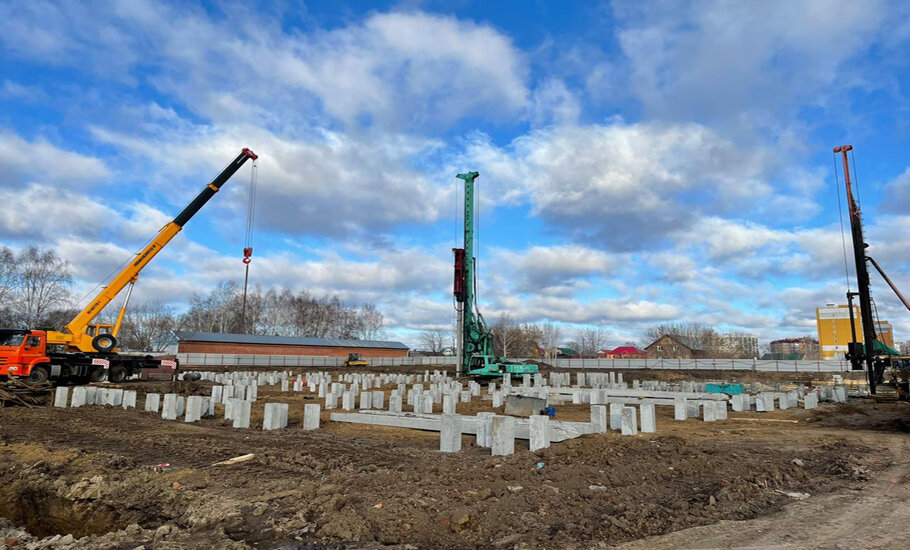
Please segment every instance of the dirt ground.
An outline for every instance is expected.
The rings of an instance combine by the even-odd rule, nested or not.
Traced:
[[[723,422],[673,421],[671,407],[658,407],[658,433],[625,438],[615,433],[586,436],[531,453],[523,440],[512,457],[492,457],[465,435],[461,454],[439,454],[437,433],[331,422],[324,412],[322,429],[309,433],[299,430],[305,396],[263,387],[252,415],[253,430],[236,430],[217,417],[191,424],[164,421],[154,414],[113,408],[0,408],[0,545],[28,548],[333,548],[337,549],[398,548],[746,548],[904,548],[910,514],[909,405],[854,399],[847,405],[822,404],[815,412],[795,409],[764,414],[733,413]],[[262,432],[262,403],[291,402],[291,420],[287,431]],[[209,394],[208,383],[133,382],[121,385],[141,392],[176,391],[185,394]],[[587,405],[557,405],[556,420],[588,420]],[[796,380],[785,374],[753,374],[756,380],[771,386]],[[648,379],[694,378],[691,373],[635,373]],[[492,409],[488,400],[458,407],[464,415]],[[254,459],[225,467],[214,463],[253,452]],[[803,501],[785,493],[811,495]]]

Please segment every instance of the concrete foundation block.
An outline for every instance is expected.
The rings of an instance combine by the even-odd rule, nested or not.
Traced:
[[[421,405],[421,412],[424,414],[433,414],[433,403],[432,396],[428,394],[424,394]]]
[[[846,388],[841,385],[834,387],[834,391],[833,393],[835,402],[840,403],[846,403],[847,401]]]
[[[495,413],[487,412],[481,412],[476,415],[476,445],[483,448],[490,448],[492,444],[492,419],[495,415]]]
[[[702,417],[704,421],[709,422],[713,422],[717,420],[717,408],[713,402],[706,402],[701,404],[702,412]]]
[[[304,411],[302,429],[308,431],[318,429],[320,425],[320,414],[321,412],[319,404],[304,404]]]
[[[186,403],[186,412],[184,416],[184,421],[188,423],[195,422],[201,419],[203,414],[203,396],[188,396]]]
[[[73,389],[72,394],[71,407],[81,407],[87,405],[87,391],[86,387],[82,386],[78,386]]]
[[[284,403],[266,403],[264,410],[263,430],[273,430],[282,429],[287,426],[288,404]]]
[[[123,401],[123,394],[124,390],[115,388],[106,389],[106,394],[105,405],[116,406],[121,406]]]
[[[372,408],[380,410],[384,408],[384,393],[381,391],[373,391],[372,394]]]
[[[814,392],[809,392],[804,395],[804,409],[809,410],[816,408],[818,404],[818,394]],[[75,401],[75,394],[74,399]]]
[[[732,395],[732,408],[734,412],[739,412],[748,410],[748,399],[746,395],[742,394]]]
[[[440,418],[440,452],[459,452],[461,449],[462,435],[462,421],[461,416],[452,414],[443,414]]]
[[[244,401],[244,400],[237,398],[229,398],[225,405],[224,412],[224,418],[227,420],[233,420],[234,416],[234,412],[235,408],[239,406],[240,403]]]
[[[179,397],[175,394],[165,394],[163,401],[161,414],[163,419],[168,420],[176,420],[178,416],[177,399]]]
[[[372,396],[373,396],[372,392],[362,392],[360,396],[360,409],[373,409],[372,402]]]
[[[687,400],[683,397],[675,397],[674,400],[674,419],[678,421],[684,421],[688,419]]]
[[[492,398],[492,408],[498,408],[503,406],[503,392],[498,391],[493,393]]]
[[[765,411],[770,412],[775,410],[774,395],[770,393],[766,393],[761,396],[764,402]]]
[[[146,394],[145,399],[144,411],[158,413],[160,405],[160,401],[161,395],[156,393],[152,394]]]
[[[606,433],[607,429],[607,407],[604,405],[592,405],[590,408],[590,420],[593,433]]]
[[[452,395],[448,394],[443,396],[443,415],[452,415],[456,414],[456,404],[455,397]]]
[[[178,396],[177,399],[177,415],[180,416],[184,414],[185,410],[185,398],[182,396]]]
[[[462,403],[470,403],[471,399],[472,396],[470,391],[462,391],[460,394],[460,399]]]
[[[353,391],[347,390],[342,395],[342,409],[349,411],[355,409],[355,395]]]
[[[656,408],[654,404],[648,403],[644,403],[639,406],[641,425],[641,432],[646,433],[656,433]]]
[[[514,426],[514,418],[510,416],[494,416],[492,419],[492,425],[491,434],[492,438],[491,447],[491,452],[493,456],[502,456],[514,454],[515,431]]]
[[[91,405],[102,404],[98,402],[98,388],[91,386],[85,386],[86,394],[86,405]]]
[[[550,446],[549,429],[549,416],[545,415],[533,415],[529,417],[529,447],[531,452],[536,451]],[[606,411],[604,406],[602,422],[605,430],[606,422]]]
[[[212,399],[218,402],[222,402],[223,390],[223,386],[213,386],[211,391],[211,395]]]
[[[715,402],[715,416],[717,420],[727,420],[728,416],[727,401],[720,400]]]
[[[621,403],[611,403],[609,410],[609,424],[611,430],[622,430],[622,411],[625,405]]]
[[[401,395],[397,394],[390,395],[389,404],[389,412],[398,413],[402,413],[402,399]]]
[[[237,399],[232,409],[232,419],[234,428],[250,428],[250,419],[252,403],[248,401]]]
[[[122,395],[122,401],[121,406],[125,409],[132,408],[136,408],[137,398],[137,392],[134,390],[125,390]]]
[[[58,386],[55,390],[54,399],[54,407],[61,408],[66,408],[68,404],[69,396],[69,387]]]
[[[620,417],[621,417],[621,431],[622,435],[637,435],[638,431],[637,418],[637,412],[635,407],[631,407],[623,406]]]
[[[781,410],[786,410],[790,408],[790,398],[788,394],[780,394],[779,399],[779,406]]]

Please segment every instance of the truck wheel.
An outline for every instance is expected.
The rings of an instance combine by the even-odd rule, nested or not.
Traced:
[[[114,349],[117,343],[117,339],[113,335],[107,334],[99,334],[94,337],[92,341],[92,345],[98,352],[108,352]]]
[[[88,379],[92,382],[101,382],[107,379],[106,370],[100,367],[98,367],[91,372]]]
[[[122,366],[114,366],[109,368],[108,377],[109,381],[113,383],[119,383],[125,381],[128,375],[128,372],[126,368]]]
[[[48,381],[49,377],[49,372],[46,367],[41,366],[37,366],[32,369],[28,378],[29,382],[37,384],[43,383]]]

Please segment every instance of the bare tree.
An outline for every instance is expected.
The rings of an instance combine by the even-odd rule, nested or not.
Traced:
[[[519,345],[522,339],[522,328],[518,326],[510,315],[504,313],[499,318],[490,328],[493,339],[494,353],[502,357],[506,357],[515,356],[518,351]]]
[[[601,350],[605,347],[607,340],[605,331],[602,328],[594,327],[579,330],[576,337],[579,345],[579,353],[583,356],[593,357]]]
[[[435,353],[440,353],[445,347],[447,342],[450,338],[448,333],[449,332],[443,329],[429,329],[421,332],[419,336],[421,347],[430,352]]]
[[[562,334],[561,328],[559,326],[552,323],[545,323],[540,325],[541,333],[541,344],[545,351],[544,356],[548,359],[554,359],[558,354],[558,347],[561,342]]]
[[[23,327],[34,327],[53,309],[66,305],[69,297],[69,286],[73,283],[69,263],[51,250],[43,250],[33,246],[21,251],[16,257],[15,262],[18,273],[15,303],[16,316]]]
[[[140,304],[129,309],[124,319],[120,335],[122,346],[129,349],[152,352],[162,352],[167,345],[168,341],[166,337],[176,326],[177,320],[172,308],[162,303],[153,301]]]
[[[15,324],[15,314],[12,302],[13,302],[18,282],[19,274],[16,266],[15,257],[12,251],[8,247],[4,246],[0,248],[0,325],[5,326],[9,326]]]
[[[385,337],[384,324],[384,316],[372,302],[362,305],[359,311],[359,338],[367,340],[377,340]]]

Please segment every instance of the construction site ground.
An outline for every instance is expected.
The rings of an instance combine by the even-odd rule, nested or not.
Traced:
[[[465,435],[462,453],[439,454],[439,433],[331,422],[325,410],[319,431],[300,431],[303,404],[311,393],[282,393],[264,386],[253,409],[251,429],[234,429],[218,415],[193,424],[166,421],[140,409],[146,392],[209,395],[208,382],[129,382],[118,386],[139,391],[139,409],[88,407],[76,409],[0,407],[0,544],[24,548],[468,548],[855,548],[906,548],[910,521],[910,405],[852,398],[847,405],[824,403],[815,410],[792,409],[767,413],[731,413],[725,422],[674,421],[672,407],[658,407],[658,433],[624,437],[615,432],[566,441],[534,453],[520,440],[515,455],[495,458]],[[626,379],[736,379],[774,384],[798,380],[793,374],[626,371]],[[287,430],[262,432],[263,401],[292,403]],[[555,420],[589,420],[587,405],[558,405]],[[488,400],[458,406],[463,415],[492,409]],[[256,457],[230,466],[215,463],[251,453]],[[800,381],[829,381],[830,375],[801,375]]]

